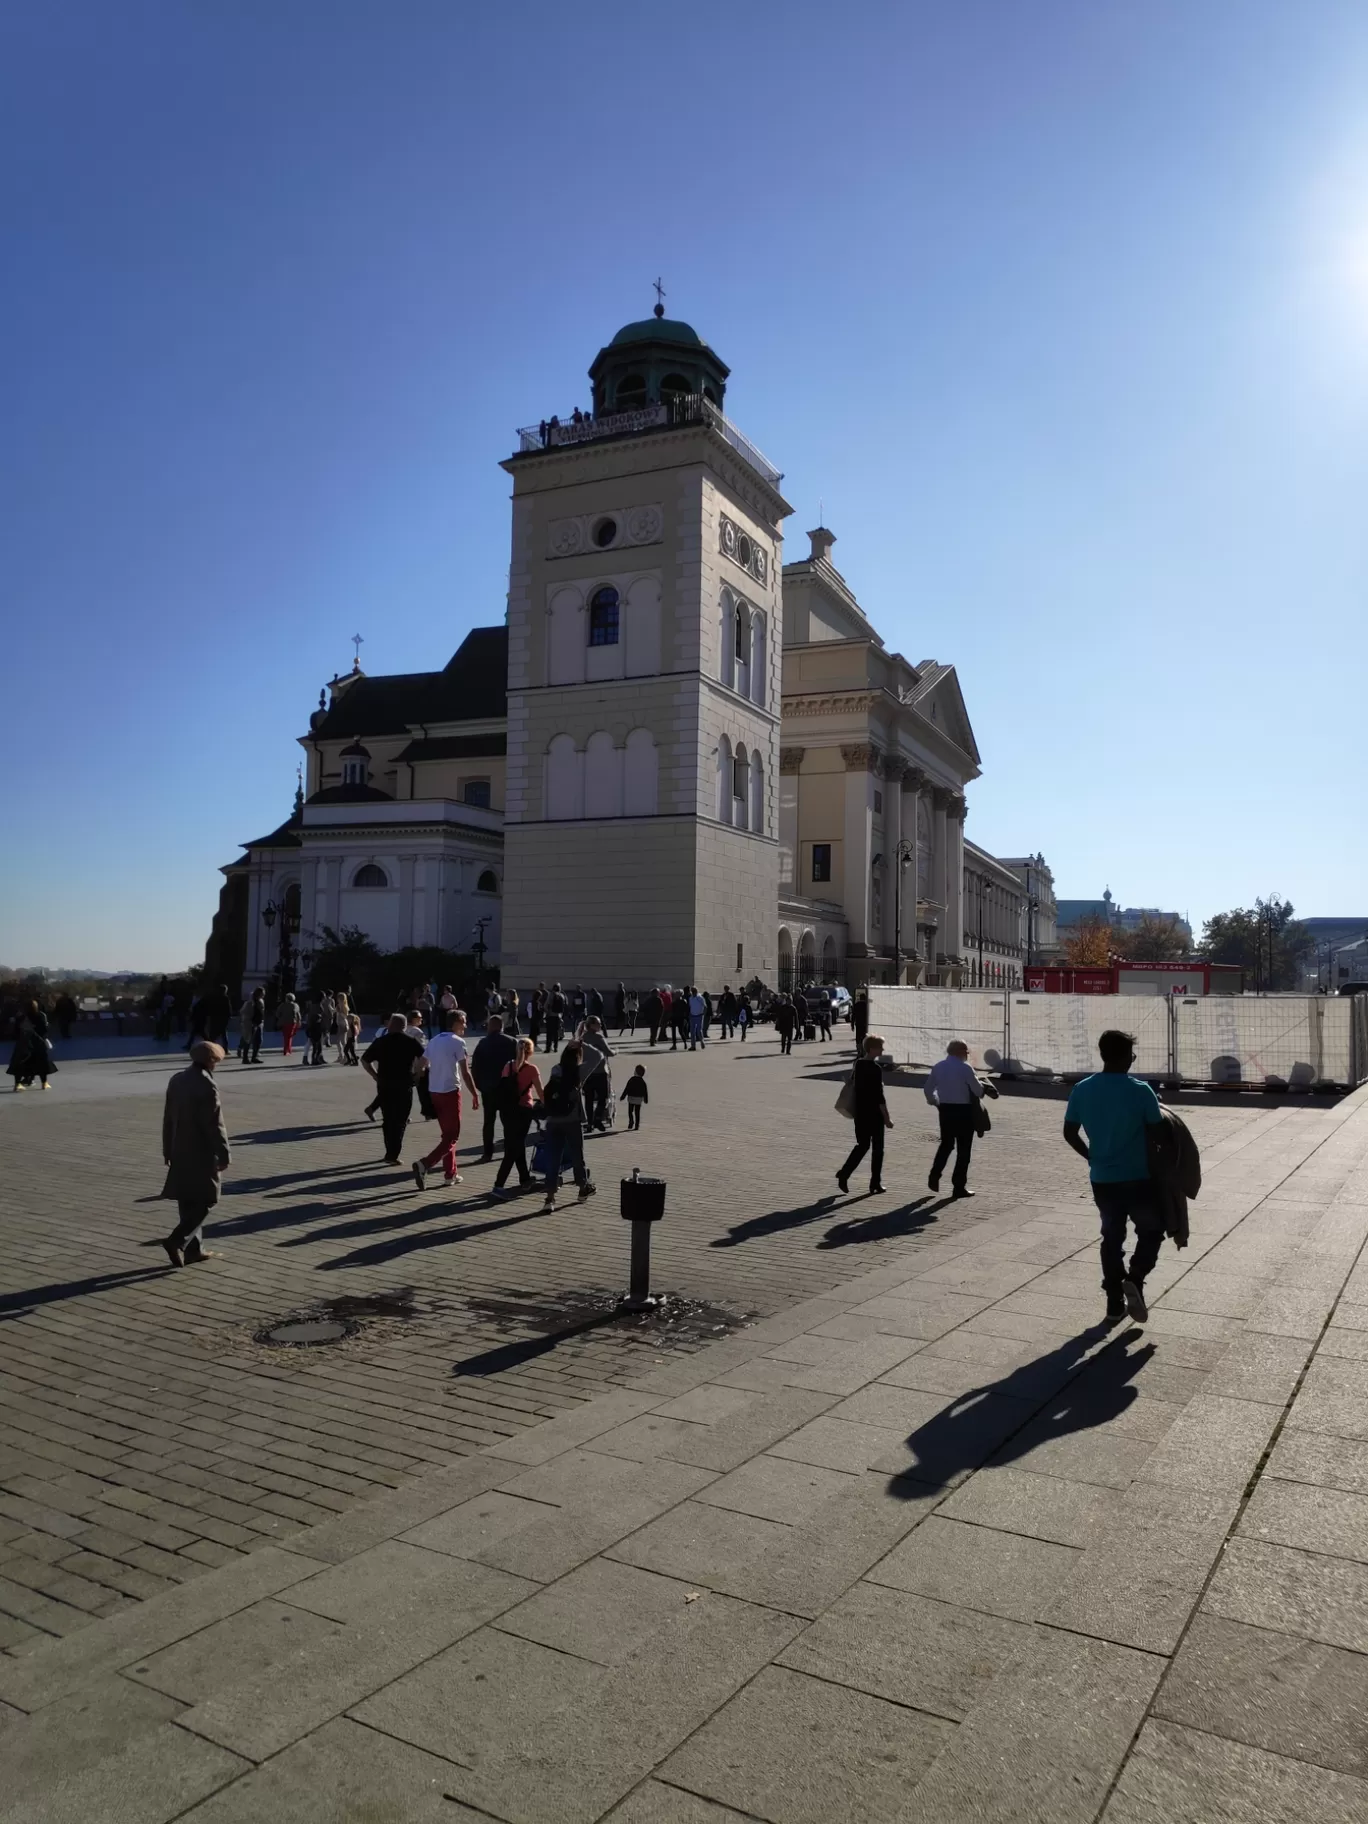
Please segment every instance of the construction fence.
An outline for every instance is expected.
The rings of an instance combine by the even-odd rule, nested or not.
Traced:
[[[1228,996],[1187,997],[1073,995],[871,986],[869,1030],[883,1035],[888,1054],[900,1063],[927,1067],[942,1056],[950,1039],[964,1040],[973,1066],[1005,1076],[1075,1078],[1099,1069],[1097,1041],[1102,1032],[1115,1026],[1135,1035],[1137,1076],[1198,1084],[1251,1084],[1309,1089],[1318,1085],[1352,1087],[1368,1078],[1368,997]]]

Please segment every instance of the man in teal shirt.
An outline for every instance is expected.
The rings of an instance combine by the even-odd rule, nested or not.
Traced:
[[[1163,1235],[1162,1217],[1152,1181],[1155,1145],[1164,1119],[1157,1096],[1148,1082],[1128,1075],[1135,1056],[1133,1036],[1117,1030],[1103,1031],[1098,1042],[1104,1070],[1077,1083],[1069,1097],[1063,1129],[1065,1141],[1089,1162],[1092,1192],[1101,1216],[1100,1253],[1108,1320],[1116,1321],[1128,1314],[1140,1323],[1149,1316],[1142,1286],[1157,1259]],[[1128,1219],[1135,1224],[1136,1240],[1129,1267],[1124,1262],[1124,1249]]]

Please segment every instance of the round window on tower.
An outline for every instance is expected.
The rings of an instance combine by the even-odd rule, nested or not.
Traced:
[[[600,548],[610,547],[616,540],[618,532],[617,522],[612,517],[605,517],[597,522],[593,529],[592,536],[594,544]]]
[[[752,560],[752,544],[750,539],[742,533],[737,540],[737,560],[743,567],[750,569]]]

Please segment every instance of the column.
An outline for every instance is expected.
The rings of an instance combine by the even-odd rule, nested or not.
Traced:
[[[843,834],[843,881],[842,896],[848,927],[848,956],[863,959],[869,950],[871,846],[871,797],[870,776],[878,761],[877,751],[868,744],[842,745],[841,751],[846,767],[846,783]],[[858,979],[865,980],[867,973],[862,965]]]
[[[800,747],[785,747],[780,749],[778,794],[779,884],[781,892],[802,893],[806,888],[799,878],[800,774],[805,750]]]
[[[898,852],[902,836],[901,804],[902,800],[902,782],[908,763],[899,756],[889,755],[884,757],[883,776],[886,782],[884,792],[883,889],[881,947],[892,959],[896,941],[894,912],[898,897],[897,884],[901,865]],[[902,873],[903,887],[910,886],[910,868]]]
[[[904,777],[902,791],[911,802],[903,807],[902,824],[912,843],[913,853],[904,876],[901,913],[901,946],[910,966],[905,979],[914,982],[925,959],[917,908],[923,897],[920,890],[920,881],[924,871],[929,876],[929,859],[923,850],[920,832],[920,813],[922,793],[929,788],[926,776],[920,769],[909,767]]]
[[[400,855],[398,927],[398,943],[400,948],[411,947],[414,943],[414,904],[415,858],[411,855]]]
[[[313,933],[317,930],[318,878],[318,863],[306,854],[302,860],[301,875],[301,929],[296,941],[302,949],[314,949]]]
[[[951,794],[947,807],[948,873],[947,886],[946,953],[952,956],[962,956],[964,943],[963,879],[964,869],[964,822],[967,811],[966,799],[957,794]]]
[[[932,899],[940,907],[933,946],[934,954],[929,960],[937,966],[942,955],[948,954],[949,885],[946,811],[949,794],[943,787],[933,786],[932,793],[933,859],[930,885]]]

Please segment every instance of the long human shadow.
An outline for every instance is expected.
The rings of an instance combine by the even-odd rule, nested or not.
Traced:
[[[357,1169],[356,1161],[350,1160],[335,1165],[253,1178],[229,1178],[223,1185],[223,1193],[237,1195],[271,1191],[285,1185],[295,1185],[312,1180],[329,1180]]]
[[[378,1216],[362,1213],[324,1228],[313,1228],[304,1233],[284,1239],[276,1245],[285,1248],[311,1246],[317,1243],[346,1240],[409,1228],[428,1223],[443,1213],[442,1206],[436,1206],[430,1201],[415,1203],[413,1191],[405,1191],[383,1201],[390,1202],[406,1202],[409,1207],[392,1214]],[[366,1213],[375,1208],[375,1200],[359,1207]]]
[[[317,1271],[327,1271],[382,1264],[408,1253],[451,1245],[534,1219],[542,1213],[540,1208],[480,1223],[474,1223],[402,1235],[317,1263]]]
[[[293,1205],[289,1208],[255,1211],[217,1223],[211,1216],[209,1225],[213,1233],[219,1235],[243,1235],[264,1232],[285,1227],[294,1227],[309,1223],[319,1218],[336,1216],[341,1212],[335,1202],[314,1201]],[[385,1197],[372,1198],[368,1207],[410,1197],[412,1191],[396,1191]]]
[[[714,1248],[731,1247],[786,1230],[807,1226],[820,1220],[836,1206],[838,1200],[834,1193],[822,1197],[811,1204],[773,1212],[733,1226],[726,1234],[713,1239],[709,1245]]]
[[[817,1245],[821,1250],[849,1245],[901,1238],[918,1233],[937,1221],[940,1210],[948,1204],[949,1199],[923,1196],[901,1207],[890,1210],[882,1209],[867,1217],[853,1217],[829,1228]]]
[[[911,1499],[931,1487],[948,1487],[991,1457],[994,1467],[1014,1461],[1044,1442],[1107,1424],[1126,1410],[1138,1396],[1132,1379],[1156,1351],[1150,1342],[1131,1352],[1125,1347],[1130,1331],[1089,1359],[1088,1351],[1107,1333],[1109,1325],[1098,1323],[1043,1356],[956,1398],[924,1425],[911,1432],[906,1442],[915,1459],[889,1480],[889,1494]]]
[[[363,1175],[346,1178],[330,1178],[310,1188],[332,1195],[372,1189],[388,1185],[394,1185],[400,1176],[394,1165],[381,1170],[384,1161],[377,1161],[372,1169],[363,1171]],[[267,1194],[276,1198],[283,1198],[296,1194],[295,1188]],[[412,1180],[406,1170],[402,1176],[411,1184]]]
[[[303,1124],[290,1127],[248,1131],[234,1134],[232,1138],[234,1144],[274,1144],[288,1141],[332,1137],[368,1126],[364,1116],[332,1123]]]
[[[169,1261],[163,1266],[90,1276],[84,1279],[52,1283],[0,1295],[0,1321],[22,1317],[43,1306],[100,1292],[155,1277],[159,1278],[172,1269]]]

